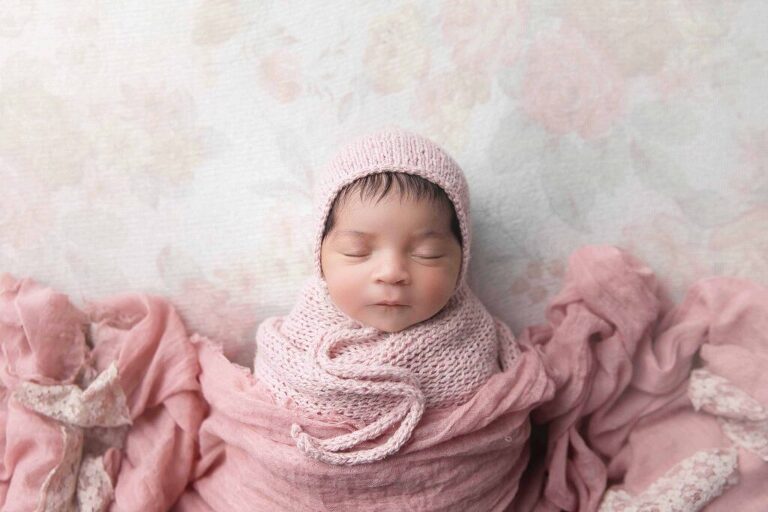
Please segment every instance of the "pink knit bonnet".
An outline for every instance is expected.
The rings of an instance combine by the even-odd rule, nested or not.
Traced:
[[[316,227],[314,243],[314,275],[322,280],[321,255],[322,236],[326,220],[337,195],[345,186],[364,176],[387,171],[394,171],[417,175],[441,187],[453,204],[458,218],[462,239],[462,264],[454,293],[466,279],[470,257],[471,236],[469,191],[465,177],[460,167],[448,153],[428,138],[397,127],[390,127],[355,138],[336,153],[322,171],[315,192]]]

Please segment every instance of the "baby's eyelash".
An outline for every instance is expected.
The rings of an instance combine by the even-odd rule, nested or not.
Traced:
[[[419,256],[417,255],[415,256],[424,259],[438,259],[443,257],[442,255],[438,256],[429,257],[427,256]],[[344,255],[349,257],[353,257],[358,258],[366,256],[364,255],[357,255],[341,253]]]

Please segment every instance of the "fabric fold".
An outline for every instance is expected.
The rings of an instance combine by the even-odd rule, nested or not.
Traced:
[[[290,424],[301,423],[314,436],[325,439],[354,432],[359,426],[340,417],[324,418],[279,406],[264,384],[246,368],[235,365],[224,357],[219,346],[202,337],[194,337],[202,367],[200,378],[203,393],[212,410],[201,426],[200,443],[201,457],[191,484],[174,509],[179,511],[257,509],[305,511],[330,510],[398,510],[418,508],[437,510],[505,510],[516,493],[518,480],[527,461],[528,417],[531,408],[552,396],[552,387],[537,352],[524,346],[510,371],[496,373],[466,402],[456,407],[426,410],[410,439],[397,453],[381,460],[359,465],[332,465],[305,456],[297,450],[289,433]],[[378,445],[367,440],[360,446],[367,449]]]
[[[86,311],[78,309],[63,295],[28,278],[18,279],[6,273],[0,275],[0,476],[0,500],[3,510],[168,510],[188,482],[196,449],[197,431],[205,410],[197,380],[199,364],[180,317],[166,299],[137,293],[120,295],[87,304]]]
[[[694,284],[678,306],[666,304],[650,270],[620,248],[584,247],[571,256],[563,290],[551,302],[546,313],[554,325],[529,328],[521,337],[539,347],[556,383],[555,399],[532,412],[537,425],[546,434],[546,457],[529,468],[532,496],[520,496],[521,510],[634,510],[647,507],[676,512],[741,510],[760,511],[768,500],[768,492],[760,482],[768,478],[768,467],[762,458],[763,434],[762,410],[768,397],[764,371],[768,347],[768,290],[756,284],[736,278],[706,278]],[[696,468],[722,468],[711,480],[696,479]],[[669,500],[681,488],[701,490]],[[583,307],[572,302],[575,295],[584,296]],[[557,328],[567,327],[569,334],[560,336]]]

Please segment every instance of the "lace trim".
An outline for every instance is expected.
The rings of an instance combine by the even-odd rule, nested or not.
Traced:
[[[51,470],[41,488],[41,498],[34,512],[57,511],[67,512],[74,511],[72,497],[75,493],[77,481],[73,476],[77,473],[82,453],[83,436],[82,429],[64,425],[60,427],[63,438],[63,446],[64,452],[58,465]]]
[[[98,456],[86,455],[82,460],[77,480],[76,500],[78,505],[77,510],[80,512],[102,512],[107,509],[114,496],[114,491],[111,479],[105,469],[103,463],[102,457]]]
[[[30,382],[23,382],[14,393],[14,397],[29,409],[61,422],[86,428],[98,426],[103,427],[114,427],[131,423],[130,416],[125,396],[119,383],[116,364],[114,362],[83,390],[76,385],[42,385]]]
[[[723,377],[711,373],[703,369],[697,369],[692,372],[689,385],[688,393],[695,410],[706,412],[716,417],[725,435],[736,445],[754,453],[763,460],[768,462],[768,410],[761,405],[758,401]]]
[[[722,494],[724,490],[738,482],[737,463],[738,458],[736,450],[713,449],[715,450],[699,451],[675,465],[641,494],[633,496],[623,490],[611,488],[606,492],[600,505],[599,512],[696,512]]]
[[[131,422],[127,401],[119,382],[117,367],[114,361],[107,369],[93,379],[93,371],[84,374],[84,382],[90,381],[84,391],[75,384],[48,386],[27,382],[21,384],[13,394],[14,398],[28,409],[60,422],[63,441],[63,455],[58,464],[51,470],[43,484],[36,512],[50,511],[75,512],[104,512],[115,497],[112,481],[104,466],[103,455],[110,449],[121,449]]]

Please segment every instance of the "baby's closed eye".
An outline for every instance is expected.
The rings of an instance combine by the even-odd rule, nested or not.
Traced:
[[[438,255],[418,254],[414,254],[414,256],[419,258],[426,259],[437,259],[442,258],[445,256],[443,255]],[[345,256],[356,258],[361,258],[367,256],[367,254],[353,254],[341,253]]]

